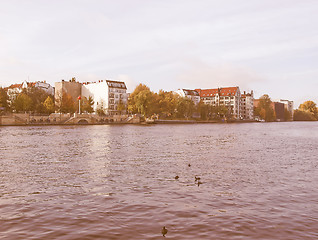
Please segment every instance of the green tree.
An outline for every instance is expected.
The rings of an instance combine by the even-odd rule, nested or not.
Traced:
[[[24,93],[20,93],[16,98],[13,103],[14,110],[17,112],[24,112],[31,111],[33,103],[32,99],[28,95]]]
[[[140,83],[130,95],[129,97],[128,104],[128,111],[131,113],[140,113],[140,112],[137,106],[136,101],[138,97],[137,96],[140,92],[145,91],[150,91],[149,87],[145,85]]]
[[[46,113],[48,113],[49,114],[54,112],[55,108],[54,102],[51,96],[48,96],[44,102],[43,101],[43,105],[45,109]]]
[[[93,107],[94,103],[93,99],[90,95],[88,99],[85,97],[84,96],[81,100],[81,111],[83,112],[92,113],[94,111]]]
[[[118,106],[117,104],[117,109],[120,113],[121,115],[124,111],[125,113],[127,109],[126,103],[125,105],[122,100],[120,100]]]
[[[255,109],[254,113],[255,115],[260,117],[266,121],[275,121],[275,114],[272,106],[272,102],[270,98],[267,94],[264,94],[264,95],[260,97],[258,105]]]
[[[157,104],[157,112],[161,117],[165,118],[169,118],[173,117],[174,114],[176,109],[177,103],[177,96],[172,91],[168,92],[161,90],[159,90],[159,92],[157,95],[157,99],[155,99],[155,103]]]
[[[177,109],[176,107],[177,113],[177,117],[180,118],[184,118],[188,119],[188,118],[192,117],[192,115],[194,111],[195,107],[194,102],[190,99],[186,97],[178,97],[177,104]]]
[[[143,84],[139,84],[131,94],[129,100],[128,104],[128,108],[129,112],[134,113],[139,113],[147,117],[148,116],[152,115],[154,107],[153,105],[153,101],[154,93],[150,91],[149,87]]]

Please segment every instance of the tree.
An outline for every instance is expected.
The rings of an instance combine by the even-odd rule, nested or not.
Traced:
[[[125,112],[127,108],[126,104],[124,104],[122,100],[120,100],[118,106],[117,104],[117,109],[120,113],[121,115],[123,111],[124,112]]]
[[[9,108],[8,101],[8,97],[7,92],[4,88],[0,88],[0,106],[3,110],[4,108],[4,111],[8,111],[8,106]]]
[[[177,117],[182,118],[187,118],[192,117],[192,115],[194,111],[194,102],[190,99],[186,97],[178,97],[177,106]]]
[[[81,100],[81,108],[83,112],[92,113],[94,111],[93,107],[94,103],[93,99],[90,95],[88,99],[85,97],[84,96]]]
[[[162,117],[166,117],[171,118],[174,114],[176,109],[177,103],[177,96],[172,91],[168,92],[161,90],[159,90],[159,92],[157,95],[157,99],[155,99],[155,103],[157,104],[157,113],[161,115]]]
[[[17,112],[22,112],[31,111],[33,103],[32,99],[28,95],[24,93],[20,93],[16,98],[13,103],[14,110]]]
[[[318,112],[316,103],[312,101],[306,101],[302,104],[300,104],[299,109],[299,110],[303,111],[307,111],[313,114],[316,119],[318,119]]]
[[[75,108],[76,106],[71,96],[68,94],[64,92],[57,94],[55,99],[56,105],[56,109],[61,113],[73,113],[75,112]]]
[[[43,105],[45,109],[46,113],[50,114],[51,113],[55,112],[54,111],[55,105],[54,107],[54,102],[51,96],[48,96],[44,102],[43,101]]]
[[[255,108],[254,113],[255,116],[259,116],[266,121],[274,121],[275,119],[275,114],[272,106],[272,102],[270,98],[267,94],[264,94],[264,95],[260,97],[258,106]]]
[[[153,109],[153,101],[154,93],[150,91],[149,87],[143,84],[139,84],[131,94],[128,103],[128,111],[132,113],[139,113],[145,116],[149,116],[154,112],[150,109]]]
[[[294,116],[293,120],[296,121],[313,121],[317,120],[314,115],[314,114],[308,111],[305,111],[298,109],[294,111]]]

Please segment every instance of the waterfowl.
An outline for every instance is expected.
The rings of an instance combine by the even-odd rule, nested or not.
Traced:
[[[166,235],[168,231],[165,226],[162,228],[161,234],[162,232],[163,237],[165,237],[165,235]]]

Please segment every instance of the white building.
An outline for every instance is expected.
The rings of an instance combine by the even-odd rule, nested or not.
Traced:
[[[34,83],[34,87],[39,88],[43,90],[47,93],[53,96],[54,94],[54,87],[52,86],[48,83],[45,82],[47,81],[38,81]]]
[[[192,100],[196,106],[200,101],[200,96],[198,92],[194,90],[182,89],[178,89],[175,93],[182,97],[186,97]]]
[[[82,88],[82,96],[87,98],[92,97],[94,101],[94,111],[101,109],[107,114],[112,115],[116,115],[121,113],[118,109],[119,104],[127,106],[128,100],[128,94],[126,93],[127,89],[125,83],[120,81],[104,80],[100,80],[96,82],[89,82],[83,83]]]
[[[246,93],[244,90],[244,92],[241,96],[241,117],[244,119],[249,120],[253,120],[254,118],[254,102],[253,91],[250,92],[252,93]]]
[[[19,94],[24,90],[22,89],[26,89],[34,87],[44,90],[44,91],[53,96],[54,94],[54,89],[50,84],[45,81],[31,82],[24,81],[20,84],[14,84],[10,85],[7,89],[7,93],[9,98],[9,102],[12,103],[17,96]]]
[[[206,104],[208,104],[214,106],[227,106],[232,116],[236,119],[240,119],[241,114],[240,111],[241,95],[239,87],[225,87],[227,88],[206,89],[195,89],[199,94],[202,101]]]
[[[293,119],[294,111],[294,102],[292,101],[282,99],[278,102],[284,103],[285,105],[285,109],[287,109],[291,114],[291,119]]]

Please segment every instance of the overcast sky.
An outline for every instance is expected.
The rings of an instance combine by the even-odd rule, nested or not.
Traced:
[[[103,79],[124,80],[131,92],[138,83],[144,83],[155,91],[162,89],[169,91],[181,88],[211,88],[233,86],[239,86],[242,91],[254,90],[255,98],[267,93],[274,100],[281,98],[295,100],[295,108],[302,102],[309,99],[318,103],[318,0],[148,0],[53,0],[0,0],[0,86],[7,86],[27,80],[32,81],[45,80],[53,85],[62,79],[68,80],[74,76],[81,82]]]

